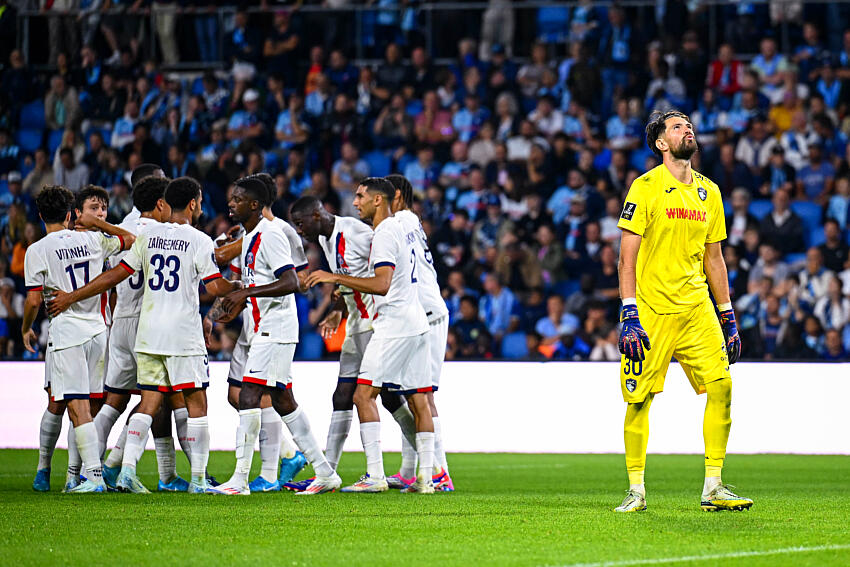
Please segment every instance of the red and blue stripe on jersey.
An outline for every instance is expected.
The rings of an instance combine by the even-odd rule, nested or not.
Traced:
[[[346,274],[350,274],[349,267],[345,258],[346,244],[344,234],[339,232],[336,239],[337,263],[339,267],[346,270]],[[353,293],[355,304],[362,319],[368,319],[369,317],[368,311],[363,301],[361,293],[355,290]]]

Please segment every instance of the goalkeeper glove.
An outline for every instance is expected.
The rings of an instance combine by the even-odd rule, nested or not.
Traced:
[[[741,340],[737,328],[734,311],[732,308],[720,312],[720,322],[724,335],[726,346],[728,362],[733,365],[739,359],[741,351]]]
[[[641,361],[645,359],[644,348],[650,351],[650,342],[647,334],[640,323],[638,315],[638,310],[636,305],[624,305],[622,311],[621,319],[622,323],[622,328],[618,343],[620,353],[626,356],[629,360],[636,361]]]

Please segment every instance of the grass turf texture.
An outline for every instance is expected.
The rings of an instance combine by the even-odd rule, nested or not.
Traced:
[[[428,496],[391,493],[374,495],[343,494],[297,497],[291,493],[258,494],[247,497],[173,494],[131,495],[61,495],[64,479],[65,451],[55,453],[51,494],[37,494],[30,489],[38,454],[34,451],[0,450],[0,555],[10,565],[84,564],[91,565],[223,565],[239,564],[396,566],[401,565],[562,565],[630,561],[834,545],[842,548],[780,554],[679,562],[690,565],[850,565],[848,542],[850,456],[731,455],[724,477],[756,502],[751,511],[706,513],[699,509],[702,474],[702,456],[650,456],[648,464],[649,510],[639,514],[618,515],[611,511],[623,498],[626,481],[622,455],[564,455],[458,454],[450,456],[457,492]],[[346,483],[354,482],[364,466],[363,454],[346,454],[339,469]],[[213,453],[209,471],[223,481],[233,469],[233,453]],[[141,478],[149,489],[156,489],[156,464],[152,450],[140,462]],[[398,454],[386,455],[387,472],[399,465]],[[188,474],[185,457],[178,455],[180,473]]]

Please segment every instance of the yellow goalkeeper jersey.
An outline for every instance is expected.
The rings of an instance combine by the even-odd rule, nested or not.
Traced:
[[[708,287],[703,265],[706,244],[722,241],[726,238],[725,220],[721,195],[718,186],[700,173],[693,171],[693,183],[684,184],[675,179],[663,163],[633,181],[626,197],[618,226],[642,236],[636,267],[637,298],[659,314],[681,313],[703,302],[708,296]]]

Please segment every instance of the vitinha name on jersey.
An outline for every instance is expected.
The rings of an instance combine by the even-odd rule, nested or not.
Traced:
[[[64,260],[78,258],[84,258],[92,256],[87,245],[82,245],[71,248],[56,249],[55,252],[59,260]]]

